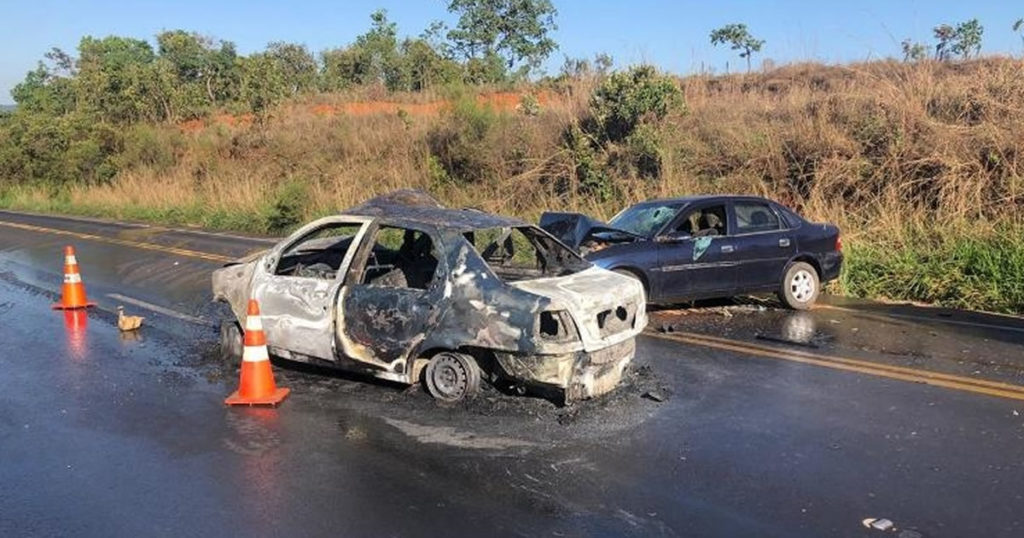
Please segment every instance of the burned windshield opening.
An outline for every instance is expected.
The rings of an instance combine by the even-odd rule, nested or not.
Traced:
[[[682,204],[666,204],[651,203],[635,205],[621,212],[608,223],[615,228],[644,237],[649,237],[663,228],[677,213]]]
[[[532,227],[503,227],[475,230],[464,233],[465,239],[473,245],[477,252],[499,278],[508,282],[545,277],[565,276],[585,269],[591,265],[553,238]]]

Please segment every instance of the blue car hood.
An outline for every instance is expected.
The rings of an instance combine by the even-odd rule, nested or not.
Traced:
[[[614,243],[629,242],[647,239],[630,232],[613,227],[603,222],[579,213],[557,212],[547,212],[542,214],[539,224],[540,227],[570,247],[578,249],[588,238],[607,243]]]

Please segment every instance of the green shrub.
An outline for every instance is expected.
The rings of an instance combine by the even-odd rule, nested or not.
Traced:
[[[592,197],[602,202],[612,199],[616,192],[605,168],[605,162],[595,149],[593,141],[578,125],[572,125],[564,135],[564,144],[572,159],[577,191],[581,194]]]
[[[431,129],[427,135],[427,143],[431,155],[453,181],[464,183],[475,183],[484,180],[493,170],[494,162],[491,158],[493,150],[488,143],[489,137],[498,120],[496,113],[488,107],[479,105],[471,98],[461,98],[454,102],[452,107],[439,124]]]
[[[141,167],[149,167],[161,172],[168,170],[177,164],[178,158],[185,150],[185,139],[177,129],[169,129],[147,124],[135,124],[126,130],[123,143],[123,148],[116,159],[119,167],[126,169]]]
[[[654,66],[637,66],[625,71],[613,73],[594,91],[590,101],[590,108],[594,123],[592,132],[605,141],[618,142],[627,139],[640,124],[657,122],[665,118],[669,112],[680,106],[683,101],[681,92],[676,81],[667,76],[660,75]]]
[[[540,103],[536,95],[530,93],[526,93],[522,95],[519,103],[518,110],[526,116],[534,117],[540,114]]]
[[[427,173],[432,185],[436,187],[446,185],[452,183],[452,180],[444,166],[443,166],[435,155],[429,154],[427,156]]]
[[[660,177],[662,168],[662,151],[656,132],[648,126],[640,125],[626,140],[626,145],[632,166],[641,178],[654,179]]]
[[[287,233],[304,221],[306,208],[310,200],[306,183],[298,180],[292,180],[283,184],[278,190],[276,197],[267,209],[265,215],[266,231],[272,233]]]

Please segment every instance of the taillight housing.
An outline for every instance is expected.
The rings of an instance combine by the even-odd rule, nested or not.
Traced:
[[[841,235],[837,234],[836,240],[835,243],[834,250],[838,252],[842,252],[843,246],[842,242]]]
[[[542,312],[538,315],[537,326],[537,332],[541,339],[554,342],[569,342],[578,340],[579,336],[577,328],[572,318],[566,310],[551,310]]]

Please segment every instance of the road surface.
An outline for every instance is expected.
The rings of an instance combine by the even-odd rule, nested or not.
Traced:
[[[467,405],[440,406],[422,391],[274,361],[278,384],[293,390],[278,409],[225,408],[223,399],[237,384],[237,366],[218,359],[216,323],[224,310],[210,302],[209,272],[225,261],[268,246],[267,240],[158,227],[0,212],[0,535],[5,536],[731,536],[897,536],[862,526],[865,518],[889,518],[904,536],[1023,536],[1024,526],[1024,323],[1013,317],[835,300],[807,314],[750,304],[655,311],[627,383],[610,397],[564,409],[537,398],[516,398],[489,392]],[[63,245],[75,244],[87,291],[100,306],[82,317],[49,310],[60,288]],[[148,317],[137,337],[118,334],[115,306]]]

